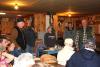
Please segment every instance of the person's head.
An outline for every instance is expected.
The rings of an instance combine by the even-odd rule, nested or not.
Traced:
[[[87,19],[83,19],[81,22],[81,23],[84,29],[85,28],[86,28],[88,24],[88,20]]]
[[[13,51],[15,49],[15,45],[16,44],[12,43],[8,46],[7,50],[9,51]]]
[[[96,49],[96,45],[95,45],[94,41],[93,41],[90,39],[86,41],[84,45],[85,45],[85,48],[94,49],[92,50]]]
[[[32,22],[29,20],[26,21],[27,26],[31,26]]]
[[[25,23],[23,18],[18,18],[16,24],[17,27],[22,28],[24,27]]]
[[[64,25],[65,27],[66,29],[68,27],[68,23],[66,21]]]
[[[50,33],[51,33],[52,26],[51,28],[51,26],[47,28],[47,32]]]
[[[14,60],[14,64],[13,67],[32,67],[35,63],[34,58],[33,60],[33,55],[30,53],[22,53],[22,54],[18,56],[19,57]]]
[[[6,48],[8,44],[9,45],[10,44],[10,40],[5,36],[1,35],[0,38],[0,46],[2,46]]]
[[[70,38],[66,38],[64,42],[65,46],[69,46],[72,47],[73,45],[73,40]]]
[[[40,61],[43,63],[48,63],[46,64],[53,63],[57,63],[57,60],[55,56],[47,54],[45,54],[40,57]]]
[[[72,22],[68,22],[68,27],[70,28],[74,27],[73,26]]]

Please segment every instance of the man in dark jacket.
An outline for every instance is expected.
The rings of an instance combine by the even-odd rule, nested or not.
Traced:
[[[16,41],[21,48],[22,52],[25,52],[26,46],[25,36],[24,33],[24,29],[23,29],[25,24],[24,21],[24,19],[22,18],[18,18],[16,23],[16,27],[18,34],[17,39],[16,37]]]
[[[100,67],[100,56],[97,55],[94,50],[95,48],[95,46],[92,41],[87,41],[85,44],[85,48],[81,50],[78,52],[77,52],[74,54],[73,55],[68,62],[67,61],[66,67]]]

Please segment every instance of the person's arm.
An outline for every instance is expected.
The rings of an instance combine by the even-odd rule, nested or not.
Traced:
[[[79,45],[78,47],[79,41],[79,31],[75,31],[75,39],[74,37],[75,43],[75,48],[77,52],[79,49]]]
[[[46,46],[47,43],[47,39],[48,41],[47,36],[47,34],[45,32],[44,39],[44,43]]]
[[[6,57],[6,62],[9,63],[16,58],[16,57],[6,52],[3,52],[2,55]]]

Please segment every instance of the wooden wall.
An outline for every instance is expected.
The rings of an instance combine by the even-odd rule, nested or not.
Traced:
[[[40,13],[36,13],[35,15],[34,13],[34,23],[35,31],[38,32],[45,32],[46,30],[46,25],[45,27],[46,23],[46,19],[45,14]]]
[[[14,24],[15,22],[13,18],[9,18],[5,17],[7,18],[1,18],[0,24],[0,28],[1,34],[10,34],[13,28],[14,28]]]

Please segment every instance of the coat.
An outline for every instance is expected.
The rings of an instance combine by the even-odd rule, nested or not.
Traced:
[[[90,51],[85,49],[84,49],[80,50],[80,51],[73,54],[73,55],[68,62],[67,61],[66,67],[100,67],[100,56],[95,53],[94,51]]]

